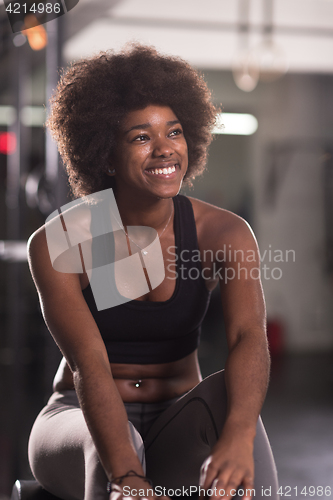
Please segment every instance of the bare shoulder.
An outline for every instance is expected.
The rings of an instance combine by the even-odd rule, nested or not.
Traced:
[[[28,258],[30,267],[36,265],[49,256],[47,249],[47,242],[46,237],[45,224],[38,229],[29,237],[27,245],[28,253]]]
[[[245,219],[230,211],[188,196],[192,204],[196,222],[199,244],[201,240],[203,247],[209,246],[214,247],[226,244],[241,248],[247,247],[256,248],[257,244],[255,236],[251,227]]]
[[[28,261],[31,273],[38,292],[44,296],[48,292],[52,293],[55,290],[76,289],[80,281],[78,270],[77,259],[67,257],[63,247],[55,238],[56,234],[51,232],[51,238],[47,230],[47,223],[35,231],[30,237],[28,241]]]
[[[51,261],[47,241],[45,226],[44,224],[31,235],[28,241],[28,261],[31,273],[39,294],[45,288],[47,284],[52,278],[54,272]]]
[[[79,248],[77,243],[91,240],[90,222],[91,224],[91,212],[88,206],[81,204],[70,208],[60,213],[56,211],[47,219],[46,223],[32,234],[28,241],[28,256],[30,268],[36,282],[38,276],[48,276],[53,275],[55,279],[67,280],[72,275],[82,274],[83,270]],[[53,272],[59,271],[56,275]]]

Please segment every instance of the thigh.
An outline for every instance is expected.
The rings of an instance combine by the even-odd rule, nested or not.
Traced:
[[[65,500],[107,500],[109,496],[107,492],[107,477],[101,464],[95,447],[78,402],[74,391],[66,391],[67,395],[53,395],[50,399],[49,403],[41,412],[37,418],[32,429],[29,441],[29,461],[33,474],[46,490]],[[142,463],[144,463],[144,453],[143,442],[140,435],[131,423],[129,425],[134,446]]]
[[[52,403],[46,406],[37,417],[30,435],[28,451],[30,467],[35,477],[45,489],[59,497],[67,500],[83,500],[84,496],[85,465],[84,454],[89,444],[89,433],[80,409],[63,404]]]
[[[147,474],[153,481],[155,486],[160,486],[173,490],[186,488],[189,492],[191,486],[198,486],[201,465],[209,455],[212,447],[216,442],[225,422],[227,407],[227,396],[223,370],[208,377],[164,412],[156,421],[146,436],[145,443]],[[257,433],[254,445],[255,477],[256,497],[260,499],[262,490],[271,485],[271,499],[276,499],[277,483],[276,469],[268,440],[260,418],[257,425]]]
[[[200,468],[203,462],[209,455],[211,448],[217,439],[226,417],[226,393],[223,372],[218,373],[208,377],[166,410],[153,424],[144,441],[146,458],[147,476],[152,479],[155,486],[161,486],[170,489],[180,489],[198,485],[199,481]]]

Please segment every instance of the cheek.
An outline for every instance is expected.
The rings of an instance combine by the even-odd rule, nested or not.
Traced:
[[[151,146],[148,144],[137,147],[130,151],[128,155],[128,159],[131,163],[136,162],[134,163],[139,163],[145,160],[151,153]]]
[[[188,146],[186,141],[184,138],[184,141],[182,145],[182,146],[184,153],[184,154],[188,155]]]
[[[148,144],[143,145],[138,152],[138,157],[143,158],[144,158],[151,154],[153,150],[153,145],[150,143],[146,143]]]
[[[183,147],[183,157],[185,157],[188,164],[188,150],[187,143],[185,143]]]
[[[134,166],[138,163],[140,162],[139,155],[134,153],[134,152],[129,149],[129,150],[125,151],[120,160],[118,164],[121,169],[124,173],[128,173],[132,171]]]
[[[187,172],[189,163],[188,158],[188,149],[186,144],[186,154],[185,152],[186,158],[186,169],[185,173]]]

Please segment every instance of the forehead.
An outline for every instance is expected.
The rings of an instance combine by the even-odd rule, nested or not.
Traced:
[[[155,125],[164,124],[168,122],[177,120],[177,117],[170,107],[166,106],[150,105],[142,109],[131,111],[125,116],[122,124],[123,128],[127,129],[135,125],[146,124]]]

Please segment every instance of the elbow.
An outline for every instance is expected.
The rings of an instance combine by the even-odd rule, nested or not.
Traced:
[[[250,329],[242,330],[238,331],[233,337],[233,342],[229,344],[229,353],[240,348],[246,348],[246,350],[252,351],[258,354],[263,358],[267,357],[267,362],[270,363],[270,359],[269,346],[267,336],[265,332],[262,328],[248,328]]]
[[[96,383],[105,377],[111,377],[111,370],[109,362],[106,353],[99,351],[95,351],[92,353],[90,353],[89,357],[86,357],[82,360],[72,360],[70,367],[73,374],[73,379],[75,390],[83,385],[91,383],[95,384]]]

